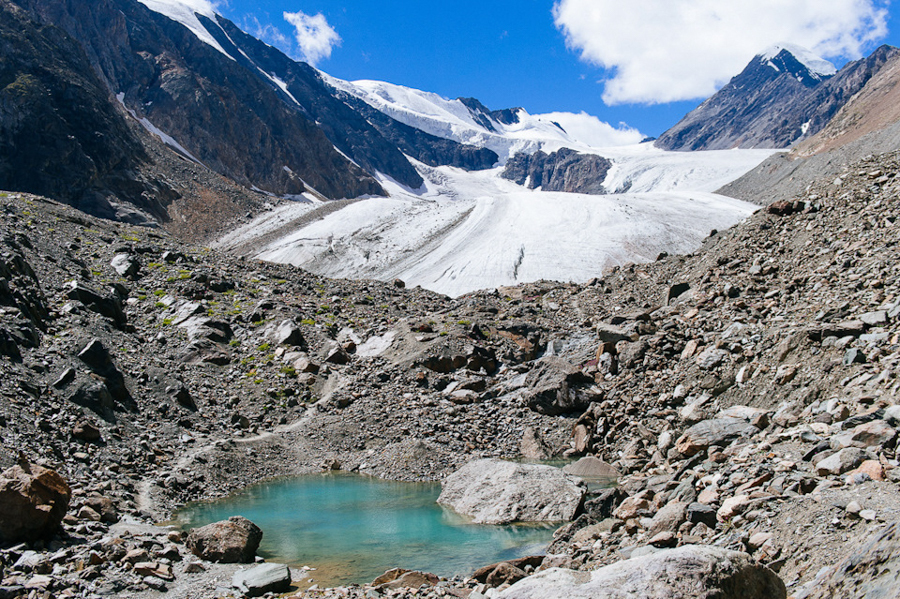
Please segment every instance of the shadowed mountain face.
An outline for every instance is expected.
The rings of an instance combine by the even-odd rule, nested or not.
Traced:
[[[103,217],[133,220],[134,214],[118,205],[116,199],[126,200],[160,220],[166,220],[165,205],[177,195],[164,184],[148,178],[139,172],[148,159],[141,143],[128,127],[112,103],[109,92],[97,76],[82,48],[59,28],[37,24],[21,9],[6,0],[0,0],[0,189],[26,190],[55,197],[87,212]]]
[[[834,76],[824,76],[810,69],[786,49],[772,58],[756,57],[739,75],[665,133],[655,142],[658,147],[669,150],[708,150],[738,148],[785,148],[820,131],[843,105],[866,84],[869,80],[899,50],[883,45],[869,57],[848,64]]]
[[[264,79],[247,64],[238,63],[197,38],[182,25],[150,10],[134,0],[19,0],[44,21],[58,25],[79,41],[109,90],[105,96],[118,93],[125,106],[140,120],[172,137],[193,159],[247,187],[256,187],[279,195],[298,194],[310,187],[329,198],[351,197],[366,194],[380,194],[384,192],[373,178],[340,154],[325,134],[298,105],[287,102],[274,84]]]

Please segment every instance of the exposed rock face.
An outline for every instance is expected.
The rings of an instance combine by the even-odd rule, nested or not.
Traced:
[[[291,107],[274,85],[244,63],[229,58],[188,32],[184,26],[132,0],[102,0],[98,2],[65,2],[54,0],[21,0],[21,4],[36,11],[45,21],[60,27],[79,42],[89,59],[111,90],[125,94],[122,101],[127,108],[173,138],[193,156],[208,167],[248,187],[254,186],[278,194],[298,194],[308,189],[304,182],[329,198],[351,197],[367,193],[382,194],[380,185],[336,151],[332,142],[296,104]],[[228,43],[235,56],[242,57],[233,44]],[[225,39],[223,28],[214,27],[221,35]]]
[[[249,563],[253,562],[263,535],[262,530],[252,522],[240,516],[234,516],[225,521],[217,522],[198,528],[192,529],[187,537],[186,545],[196,556],[207,560],[225,563]]]
[[[59,474],[42,466],[22,464],[6,470],[0,477],[0,542],[10,543],[29,542],[50,537],[57,531],[68,507],[71,493],[68,485]]]
[[[475,523],[496,524],[515,522],[569,521],[573,518],[585,494],[585,487],[566,475],[559,469],[548,466],[526,465],[492,459],[483,459],[470,462],[446,478],[442,484],[442,492],[437,503],[449,506],[461,514],[471,517]]]
[[[363,115],[370,124],[404,153],[430,166],[449,165],[472,171],[491,168],[499,160],[499,156],[490,149],[467,145],[432,135],[397,121],[358,98],[347,93],[332,89],[334,94]]]
[[[157,219],[166,220],[166,205],[178,195],[165,184],[148,179],[138,172],[149,159],[139,140],[130,130],[114,106],[115,101],[96,74],[80,45],[59,28],[36,24],[26,12],[7,0],[0,3],[0,188],[28,191],[53,197],[97,216],[128,219],[127,214],[118,212],[111,202],[115,196],[131,202]]]
[[[545,191],[557,191],[601,195],[608,193],[602,185],[612,165],[608,159],[592,154],[582,154],[567,148],[563,148],[548,155],[540,150],[531,155],[519,153],[510,160],[501,176],[522,185],[526,185],[531,189],[541,188]]]
[[[898,50],[884,45],[867,58],[847,64],[833,77],[823,77],[811,72],[785,49],[771,61],[758,56],[728,84],[666,132],[654,143],[658,147],[670,150],[709,150],[734,148],[785,148],[799,140],[812,136],[825,127],[838,110],[863,88],[869,80]]]
[[[900,523],[895,522],[884,527],[869,540],[855,550],[837,565],[820,573],[797,597],[805,599],[823,599],[835,597],[897,597],[897,578],[900,573]]]
[[[546,599],[563,597],[585,599],[673,599],[684,597],[703,599],[784,599],[786,595],[785,585],[773,572],[751,560],[747,554],[714,547],[690,545],[619,562],[592,572],[584,572],[555,568],[544,571],[518,582],[499,594],[504,599]]]

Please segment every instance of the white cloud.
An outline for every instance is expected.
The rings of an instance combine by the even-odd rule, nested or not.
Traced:
[[[578,113],[558,112],[536,115],[542,120],[558,123],[568,133],[569,137],[576,141],[595,148],[601,148],[636,144],[642,141],[645,137],[641,132],[624,124],[620,124],[618,129],[594,116],[582,111]]]
[[[304,60],[314,66],[322,60],[330,57],[334,46],[340,45],[341,39],[333,27],[329,25],[324,15],[320,13],[312,16],[299,11],[295,13],[284,12],[284,19],[296,28],[295,37],[301,54]]]
[[[736,74],[757,54],[776,43],[788,42],[804,46],[827,58],[858,58],[872,43],[887,35],[887,0],[630,0],[557,0],[553,10],[556,25],[564,34],[569,48],[580,52],[583,61],[613,71],[605,82],[603,98],[607,104],[636,103],[661,103],[709,96]]]

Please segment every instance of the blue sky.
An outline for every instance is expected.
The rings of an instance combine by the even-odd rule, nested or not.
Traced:
[[[559,111],[586,112],[614,125],[624,122],[648,135],[659,135],[737,72],[757,53],[778,40],[808,46],[841,66],[848,59],[868,53],[881,42],[900,46],[900,10],[881,0],[691,0],[476,0],[431,1],[389,0],[378,2],[351,0],[222,0],[216,4],[220,13],[299,59],[309,58],[319,68],[339,78],[380,80],[434,92],[449,98],[472,95],[493,109],[522,106],[532,113]],[[320,17],[300,38],[316,37],[321,46],[300,46],[296,18],[286,20],[285,13]]]

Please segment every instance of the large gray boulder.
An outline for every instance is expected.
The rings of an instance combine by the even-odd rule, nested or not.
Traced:
[[[193,554],[205,560],[226,563],[249,563],[253,562],[263,535],[262,531],[256,524],[241,516],[233,516],[227,520],[214,523],[199,528],[191,529],[185,543]]]
[[[496,459],[483,459],[470,462],[444,480],[438,503],[449,506],[459,513],[471,517],[474,522],[484,524],[501,524],[513,522],[558,522],[572,520],[586,492],[585,486],[559,469],[549,466],[519,464]]]
[[[288,565],[275,563],[264,563],[253,567],[238,571],[233,575],[232,586],[240,591],[245,595],[251,597],[258,597],[268,593],[284,593],[290,590],[292,578]]]
[[[786,599],[786,586],[773,572],[754,561],[746,554],[709,546],[686,546],[622,561],[591,572],[585,572],[554,568],[539,573],[518,582],[498,595],[502,599],[694,599]]]

